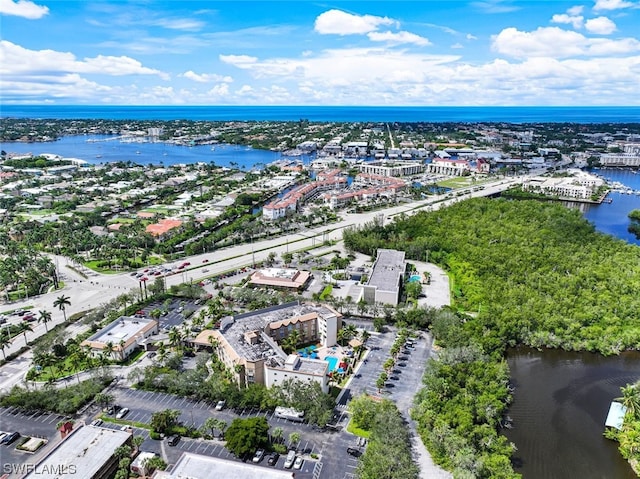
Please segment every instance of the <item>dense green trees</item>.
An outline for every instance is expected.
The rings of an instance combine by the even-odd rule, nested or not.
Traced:
[[[397,221],[385,228],[375,223],[358,230],[345,231],[344,236],[346,247],[373,255],[378,247],[405,249],[409,258],[424,259],[428,252],[429,259],[449,270],[456,309],[478,312],[477,319],[464,323],[463,328],[472,332],[490,350],[500,350],[507,344],[524,343],[534,347],[548,346],[576,350],[598,351],[607,355],[640,346],[640,328],[636,326],[635,316],[640,306],[640,297],[635,293],[640,285],[640,273],[636,267],[640,259],[640,248],[597,232],[578,212],[556,204],[522,201],[474,199],[431,213],[419,213],[404,221]]]
[[[439,345],[446,347],[437,360],[430,360],[424,379],[425,387],[417,396],[414,414],[422,437],[435,460],[461,477],[515,477],[509,458],[514,447],[496,432],[509,400],[508,369],[502,358],[506,347],[521,344],[593,351],[609,354],[640,347],[640,330],[636,320],[640,299],[636,293],[640,285],[640,248],[597,232],[578,212],[557,204],[526,201],[474,199],[434,212],[421,212],[409,218],[397,220],[385,228],[379,221],[344,232],[344,240],[348,248],[372,255],[381,247],[405,250],[408,258],[422,260],[426,257],[448,270],[454,302],[453,308],[424,315]],[[627,455],[634,452],[637,444],[625,436],[624,447]]]
[[[234,419],[226,431],[225,436],[227,448],[238,457],[242,458],[254,453],[257,448],[264,447],[268,444],[269,437],[268,435],[269,425],[265,417],[260,416],[256,417],[251,417],[244,419],[238,418]]]
[[[419,475],[419,469],[412,459],[410,437],[404,420],[394,403],[388,400],[377,402],[366,396],[362,396],[350,402],[350,410],[355,414],[352,419],[358,427],[369,431],[370,433],[368,445],[357,466],[356,475],[359,479],[417,479]]]

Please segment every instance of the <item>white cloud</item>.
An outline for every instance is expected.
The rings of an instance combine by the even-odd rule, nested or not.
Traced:
[[[485,1],[476,1],[471,3],[471,5],[487,13],[507,13],[519,10],[521,7],[514,5],[509,4],[508,0],[487,0]]]
[[[15,2],[12,0],[0,0],[0,14],[23,17],[29,19],[37,19],[41,18],[49,13],[48,7],[44,6],[40,6],[28,0],[19,0]]]
[[[404,31],[395,32],[387,31],[385,32],[371,32],[367,34],[368,38],[372,41],[377,42],[386,42],[394,44],[404,44],[409,43],[421,46],[426,46],[432,44],[428,39],[412,33]]]
[[[581,15],[584,9],[584,6],[580,5],[576,6],[574,6],[569,8],[566,13],[571,16],[577,16]]]
[[[625,54],[640,51],[640,41],[633,38],[625,38],[616,40],[600,38],[589,38],[577,32],[564,30],[557,27],[541,27],[531,32],[524,32],[512,27],[502,30],[498,35],[492,36],[492,47],[494,51],[516,58],[540,57],[561,58],[576,56],[600,56]]]
[[[633,7],[638,8],[640,5],[633,2],[628,1],[624,0],[596,0],[594,5],[593,10],[597,11],[602,10],[614,10],[628,8]]]
[[[185,78],[192,80],[199,83],[205,83],[220,82],[229,83],[233,82],[232,77],[215,74],[198,74],[190,70],[181,75]]]
[[[590,32],[596,34],[607,35],[615,32],[617,28],[615,23],[608,18],[603,16],[587,20],[585,24],[585,28]]]
[[[339,35],[364,34],[375,31],[382,25],[397,25],[396,21],[389,18],[369,15],[358,15],[350,14],[340,10],[332,9],[321,14],[316,18],[314,27],[315,31],[321,34],[335,34]]]
[[[79,60],[70,52],[60,52],[52,50],[29,50],[3,39],[0,43],[0,72],[5,75],[23,75],[27,76],[50,75],[54,73],[72,73],[99,74],[115,76],[132,75],[157,75],[164,79],[168,79],[168,75],[158,70],[145,67],[138,61],[129,57],[100,56]]]
[[[576,29],[582,28],[584,20],[584,16],[574,16],[567,14],[554,14],[551,20],[554,23],[566,24],[570,24]]]
[[[231,64],[240,68],[248,67],[252,64],[256,63],[258,59],[256,57],[245,55],[219,55],[219,60],[225,63]]]
[[[216,85],[208,91],[209,95],[221,97],[225,97],[229,95],[229,87],[228,83],[221,83]]]
[[[196,31],[200,30],[205,26],[205,22],[199,20],[187,19],[159,19],[151,23],[168,29],[175,30],[185,30]]]
[[[479,39],[475,36],[471,34],[466,34],[465,38],[468,40],[476,40]]]
[[[450,48],[455,49],[463,49],[464,47],[463,45],[459,43],[452,44]]]

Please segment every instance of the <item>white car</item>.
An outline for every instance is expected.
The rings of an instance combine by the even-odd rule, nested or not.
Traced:
[[[301,456],[297,456],[294,463],[293,468],[298,470],[302,468],[304,461],[304,460]]]
[[[225,400],[222,400],[218,401],[215,407],[216,412],[217,411],[219,411],[223,410],[226,404],[226,402]]]
[[[116,416],[117,419],[121,419],[125,417],[128,413],[129,413],[130,409],[125,407],[118,412]]]

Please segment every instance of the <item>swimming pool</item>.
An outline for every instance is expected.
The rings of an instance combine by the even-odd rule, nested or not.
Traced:
[[[411,282],[420,282],[422,279],[421,275],[412,275],[409,279],[408,281]]]
[[[332,372],[336,370],[338,365],[338,357],[328,356],[324,358],[329,364],[329,371]]]

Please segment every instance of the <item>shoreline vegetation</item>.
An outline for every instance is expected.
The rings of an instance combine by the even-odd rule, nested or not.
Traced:
[[[409,259],[419,259],[429,255],[429,260],[445,268],[451,278],[454,307],[449,315],[438,315],[430,326],[438,345],[444,348],[437,359],[430,359],[425,376],[425,388],[417,395],[414,415],[422,437],[435,461],[458,474],[470,474],[474,477],[516,477],[510,462],[512,446],[498,433],[503,414],[511,399],[504,353],[507,347],[522,344],[537,348],[557,348],[613,354],[640,348],[640,331],[634,319],[640,300],[634,292],[640,283],[640,274],[635,267],[640,259],[640,251],[636,246],[600,233],[576,211],[549,202],[472,199],[435,212],[417,214],[384,227],[376,222],[344,232],[345,246],[350,250],[371,254],[379,247],[404,249]],[[635,439],[633,448],[640,449],[640,440]]]

